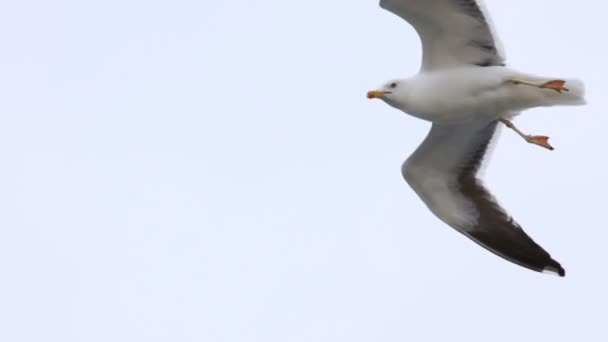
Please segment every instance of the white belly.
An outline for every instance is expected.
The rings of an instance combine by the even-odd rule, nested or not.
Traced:
[[[520,110],[523,104],[514,102],[515,92],[512,85],[506,81],[515,77],[518,73],[507,68],[501,67],[464,67],[459,69],[421,74],[416,77],[410,85],[410,92],[407,103],[401,109],[411,115],[428,121],[445,123],[463,121],[474,118],[486,117],[491,120],[508,111]]]

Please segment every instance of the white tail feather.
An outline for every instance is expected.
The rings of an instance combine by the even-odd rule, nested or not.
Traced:
[[[558,104],[573,105],[583,105],[586,103],[585,96],[585,88],[584,84],[581,80],[575,79],[566,79],[565,82],[564,87],[568,89],[568,91],[566,91],[561,94],[557,94],[561,97],[564,102]]]
[[[585,88],[583,82],[577,79],[551,78],[527,75],[523,75],[515,78],[528,84],[539,85],[553,81],[560,80],[565,80],[564,88],[567,89],[559,92],[553,89],[544,89],[536,87],[524,86],[519,86],[515,88],[519,92],[519,96],[527,103],[527,107],[569,105],[569,106],[582,105],[586,104],[585,95]]]

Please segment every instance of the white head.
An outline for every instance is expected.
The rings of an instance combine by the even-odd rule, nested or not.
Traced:
[[[367,99],[380,99],[392,106],[397,108],[402,109],[406,106],[407,102],[407,83],[408,83],[406,79],[397,79],[386,82],[383,86],[376,90],[369,91],[367,94]]]

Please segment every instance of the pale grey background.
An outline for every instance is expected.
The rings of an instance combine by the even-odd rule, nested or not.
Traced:
[[[517,120],[527,132],[552,135],[554,153],[529,145],[505,130],[487,172],[487,183],[525,229],[564,265],[568,273],[563,280],[518,268],[483,250],[433,217],[400,177],[400,165],[425,136],[429,125],[364,97],[366,91],[393,77],[410,75],[418,70],[420,51],[417,35],[406,23],[377,7],[377,0],[243,1],[52,1],[0,1],[0,341],[264,341],[607,341],[608,271],[606,183],[607,62],[605,5],[600,1],[486,0],[513,67],[533,73],[585,79],[588,87],[588,107],[533,110]]]

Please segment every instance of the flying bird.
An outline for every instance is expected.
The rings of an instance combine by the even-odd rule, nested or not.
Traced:
[[[512,118],[529,108],[563,105],[581,105],[585,104],[583,83],[576,79],[542,77],[522,72],[506,67],[504,54],[492,26],[486,10],[480,0],[380,0],[380,7],[395,14],[411,24],[420,37],[422,44],[422,64],[419,73],[410,78],[390,80],[378,89],[367,92],[368,99],[377,98],[408,114],[433,123],[430,131],[422,143],[402,165],[402,173],[405,179],[434,215],[447,224],[488,250],[505,259],[531,270],[565,276],[565,269],[528,235],[506,212],[483,185],[477,174],[499,125],[504,124],[530,143],[552,150],[547,136],[525,134],[512,123]]]

